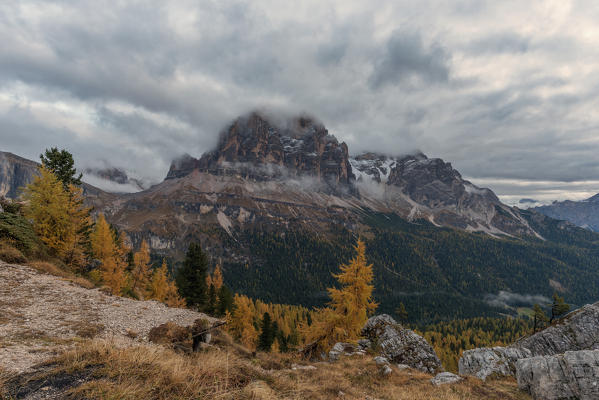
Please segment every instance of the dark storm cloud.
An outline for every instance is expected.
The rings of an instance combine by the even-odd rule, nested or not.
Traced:
[[[370,150],[403,154],[419,148],[428,154],[448,160],[475,183],[488,182],[506,196],[518,197],[518,191],[534,198],[562,197],[571,189],[582,195],[598,180],[599,122],[599,60],[596,24],[599,14],[588,2],[501,2],[465,0],[450,3],[435,0],[411,1],[302,1],[291,6],[272,0],[196,0],[134,2],[9,0],[0,2],[0,36],[6,39],[0,47],[0,148],[34,158],[46,147],[55,145],[72,150],[80,167],[107,163],[140,171],[157,181],[163,178],[172,158],[186,151],[197,157],[216,143],[219,131],[234,117],[256,108],[272,109],[284,115],[303,112],[314,114],[354,152]]]
[[[370,80],[371,86],[375,89],[388,84],[397,84],[414,77],[418,78],[426,83],[435,82],[445,82],[449,79],[448,54],[438,43],[425,46],[420,35],[416,33],[411,33],[397,30],[393,33],[387,42],[385,50],[381,56],[375,63],[375,67]]]

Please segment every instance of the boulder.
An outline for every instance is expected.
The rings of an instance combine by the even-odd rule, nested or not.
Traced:
[[[348,343],[343,343],[339,342],[334,345],[328,353],[328,357],[329,361],[337,361],[343,355],[350,356],[356,354],[359,350],[355,345]]]
[[[456,383],[463,379],[459,376],[449,372],[442,372],[438,374],[435,377],[430,380],[433,385],[437,386],[445,384],[451,384]]]
[[[408,329],[404,328],[399,324],[389,315],[383,314],[369,319],[361,331],[362,335],[376,345],[375,350],[392,363],[401,364],[405,364],[411,367],[427,373],[435,373],[443,371],[441,363],[433,348],[427,343],[425,339]]]
[[[531,357],[532,353],[528,349],[524,349],[505,347],[495,347],[493,348],[480,348],[464,351],[462,356],[459,361],[459,373],[462,375],[471,375],[483,380],[492,375],[507,376],[512,376],[515,372],[515,364],[517,360],[522,358]]]
[[[584,350],[580,351],[568,351],[561,355],[543,356],[522,359],[516,362],[516,375],[519,388],[531,394],[534,399],[552,400],[565,399],[573,399],[584,400],[599,399],[599,350]]]

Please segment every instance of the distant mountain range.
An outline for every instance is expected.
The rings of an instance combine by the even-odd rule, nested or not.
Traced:
[[[555,219],[564,220],[568,221],[578,226],[597,232],[599,232],[599,193],[585,200],[579,201],[573,201],[569,200],[557,202],[553,202],[552,204],[535,207],[534,210]]]
[[[221,134],[216,148],[196,158],[187,154],[173,162],[164,181],[138,193],[107,193],[92,187],[86,187],[89,203],[119,229],[125,231],[136,246],[145,238],[151,246],[155,257],[166,256],[177,262],[191,241],[199,241],[211,256],[222,264],[227,283],[236,291],[268,301],[314,306],[326,302],[326,288],[334,283],[332,273],[350,257],[354,241],[359,235],[366,240],[369,260],[374,264],[376,293],[382,311],[391,313],[403,301],[413,322],[514,312],[484,299],[502,290],[511,293],[549,295],[555,290],[563,291],[570,302],[581,304],[595,299],[599,283],[599,256],[594,249],[598,235],[536,213],[503,204],[491,190],[478,187],[467,181],[448,163],[421,153],[388,155],[368,152],[351,157],[347,145],[338,141],[320,122],[306,115],[280,120],[255,112],[235,119]],[[27,182],[35,173],[36,164],[7,154],[0,161],[0,194],[14,196],[17,187]],[[118,173],[109,173],[108,179],[126,179]]]

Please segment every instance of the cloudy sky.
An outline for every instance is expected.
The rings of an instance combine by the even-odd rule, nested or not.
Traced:
[[[324,122],[330,132],[349,144],[351,151],[374,150],[401,154],[420,149],[430,156],[448,160],[474,183],[494,189],[506,202],[528,197],[544,200],[587,197],[599,191],[599,1],[501,1],[467,0],[441,1],[359,0],[282,2],[278,0],[122,1],[56,1],[2,0],[0,10],[0,149],[35,159],[44,148],[54,145],[72,150],[81,168],[109,163],[156,181],[163,179],[172,158],[185,152],[197,156],[214,145],[219,130],[234,117],[255,108],[311,113]]]

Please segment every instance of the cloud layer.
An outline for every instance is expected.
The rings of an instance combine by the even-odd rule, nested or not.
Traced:
[[[303,1],[293,6],[272,0],[147,1],[143,2],[6,0],[0,4],[0,35],[6,39],[0,49],[0,149],[35,159],[44,148],[55,145],[73,150],[80,168],[108,163],[157,180],[163,179],[171,159],[185,152],[198,155],[215,145],[218,131],[231,119],[254,108],[313,113],[353,151],[370,150],[403,153],[419,148],[430,156],[445,158],[476,184],[487,184],[506,200],[528,197],[580,198],[599,191],[599,170],[598,99],[596,94],[599,83],[599,6],[594,1],[430,1]]]

